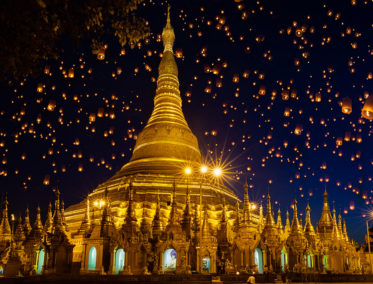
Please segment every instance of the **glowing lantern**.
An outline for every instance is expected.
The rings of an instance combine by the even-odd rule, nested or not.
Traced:
[[[350,98],[349,97],[345,97],[344,99],[343,97],[342,104],[342,112],[346,114],[350,114],[352,111],[352,102]]]
[[[233,77],[233,81],[232,79],[233,83],[238,83],[239,81],[239,75],[238,74],[234,74]]]
[[[104,114],[104,109],[105,108],[102,107],[98,108],[97,115],[97,117],[98,117],[102,118]]]
[[[54,111],[54,110],[56,106],[56,101],[54,100],[50,100],[48,104],[47,109],[49,111]]]
[[[290,108],[286,107],[284,111],[284,115],[285,117],[289,117],[290,116],[290,112],[291,112]]]
[[[95,113],[91,113],[89,116],[89,121],[91,122],[95,122],[96,118],[96,114]]]
[[[343,141],[342,137],[338,137],[336,141],[336,145],[338,146],[342,146],[343,142]]]
[[[38,93],[42,93],[43,91],[43,84],[39,83],[37,86],[37,91]]]
[[[47,175],[44,177],[43,184],[45,185],[49,185],[50,183],[50,177],[51,176]]]
[[[293,97],[293,99],[297,98],[297,90],[292,90],[290,95],[292,99]]]
[[[366,100],[362,110],[362,116],[367,119],[372,120],[373,120],[373,95],[370,95]]]
[[[285,90],[283,92],[282,90],[281,97],[282,95],[282,100],[288,100],[289,98],[289,92]]]
[[[117,68],[116,72],[118,76],[119,75],[122,73],[122,68],[121,67],[117,67]]]
[[[322,96],[321,98],[321,93],[318,92],[315,97],[315,101],[317,102],[321,102]]]
[[[294,132],[296,135],[300,135],[301,134],[303,130],[303,126],[301,124],[297,124],[295,129]]]
[[[79,164],[78,169],[79,172],[82,172],[83,170],[83,165],[81,164]]]
[[[248,78],[250,74],[250,71],[248,70],[246,70],[244,71],[242,76],[244,77],[242,78]]]
[[[105,46],[101,47],[97,52],[97,59],[100,60],[104,60],[105,58],[105,53],[107,46],[106,44]]]
[[[261,86],[259,90],[259,95],[265,95],[266,93],[266,87],[265,86]]]
[[[68,77],[70,78],[74,78],[74,69],[71,67],[68,71]]]
[[[181,48],[177,48],[179,49],[176,49],[175,54],[176,57],[178,58],[182,58],[183,56],[183,52]]]
[[[351,211],[355,209],[355,205],[353,200],[352,202],[351,200],[349,208]]]
[[[351,132],[345,132],[345,135],[344,139],[347,143],[348,142],[351,140]]]
[[[50,72],[50,66],[48,65],[46,65],[44,69],[44,73],[48,75]]]
[[[212,72],[214,75],[218,75],[221,71],[221,66],[218,64],[217,64],[213,67]]]

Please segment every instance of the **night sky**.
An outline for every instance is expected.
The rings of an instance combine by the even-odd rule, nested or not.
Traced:
[[[298,201],[298,211],[304,212],[308,201],[311,207],[311,217],[314,227],[320,217],[325,180],[331,206],[346,219],[349,236],[363,243],[366,217],[373,208],[373,122],[361,117],[361,110],[368,96],[373,93],[373,1],[236,1],[230,0],[200,1],[171,1],[171,19],[176,35],[174,48],[177,60],[184,115],[193,133],[197,136],[203,158],[225,164],[225,182],[242,198],[245,175],[250,186],[250,198],[259,203],[269,190],[277,214],[279,203],[284,219],[287,208],[291,213],[291,203],[295,197]],[[39,203],[45,216],[48,202],[54,199],[53,188],[59,187],[66,207],[80,201],[99,184],[111,176],[129,161],[137,134],[141,131],[151,114],[160,58],[163,48],[160,37],[166,19],[167,1],[146,1],[137,12],[149,22],[151,35],[133,49],[125,46],[125,55],[121,55],[121,48],[114,38],[106,38],[107,48],[104,61],[92,54],[88,39],[77,46],[67,38],[61,42],[62,56],[58,61],[45,62],[40,77],[1,83],[0,128],[0,190],[3,197],[8,194],[10,213],[23,214],[27,205],[33,213]],[[352,100],[352,113],[347,115],[342,112],[341,103],[346,96]],[[74,79],[65,75],[72,67]],[[41,84],[43,88],[41,92],[36,89]]]

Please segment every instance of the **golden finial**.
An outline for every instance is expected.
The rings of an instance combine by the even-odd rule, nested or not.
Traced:
[[[162,38],[164,47],[164,52],[169,51],[172,53],[173,53],[173,45],[175,37],[174,31],[171,25],[170,14],[170,6],[168,6],[167,19],[166,25],[163,30],[162,34]]]
[[[167,20],[166,27],[171,27],[170,16],[170,10],[171,6],[169,5],[168,4],[167,13]]]

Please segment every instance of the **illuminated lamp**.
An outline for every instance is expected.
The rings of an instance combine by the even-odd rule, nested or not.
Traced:
[[[366,100],[362,110],[362,117],[367,118],[365,119],[373,120],[373,95],[370,95]]]
[[[346,114],[350,114],[352,111],[352,102],[350,98],[349,97],[345,97],[344,99],[343,97],[342,104],[342,112]]]

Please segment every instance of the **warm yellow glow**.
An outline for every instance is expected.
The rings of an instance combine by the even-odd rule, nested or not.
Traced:
[[[204,165],[200,167],[202,168],[200,169],[201,173],[205,174],[206,173],[208,169],[207,166]]]
[[[222,170],[220,168],[216,168],[213,170],[213,174],[217,177],[218,177],[222,174]]]
[[[105,200],[100,199],[95,201],[94,201],[93,205],[96,207],[101,209],[104,205],[105,207]]]
[[[186,167],[185,169],[185,173],[186,175],[190,175],[192,173],[192,169],[190,167]]]

